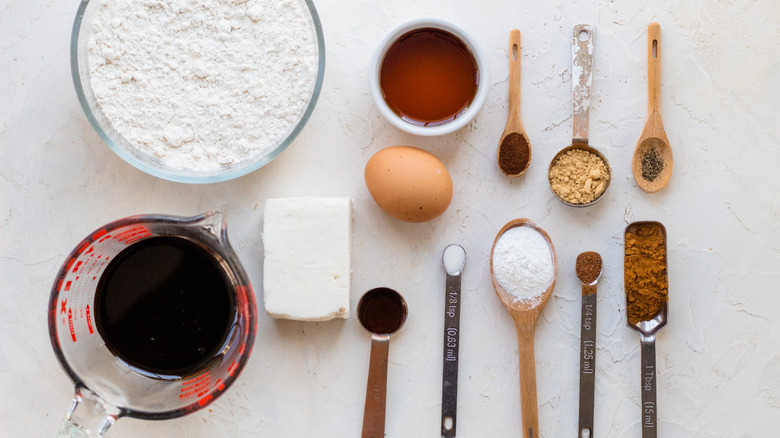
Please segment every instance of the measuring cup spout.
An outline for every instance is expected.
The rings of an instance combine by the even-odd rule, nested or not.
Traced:
[[[185,225],[196,227],[201,231],[211,235],[221,240],[224,233],[226,237],[226,223],[224,219],[224,215],[218,211],[209,211],[207,212],[193,217],[186,220]]]
[[[57,436],[59,438],[95,438],[104,437],[108,430],[123,413],[120,409],[106,402],[90,390],[77,387],[70,407],[64,418]]]

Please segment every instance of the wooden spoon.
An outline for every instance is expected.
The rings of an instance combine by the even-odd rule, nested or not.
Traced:
[[[660,110],[660,56],[661,52],[660,37],[660,27],[658,23],[651,23],[648,28],[648,114],[645,125],[634,152],[632,163],[632,172],[638,186],[645,192],[652,193],[659,191],[668,183],[672,172],[673,162],[671,148],[663,126]]]
[[[515,29],[510,32],[509,75],[509,113],[505,129],[499,142],[497,157],[499,167],[508,177],[520,177],[528,168],[531,157],[531,147],[520,116],[521,64],[521,36],[519,30]]]
[[[524,438],[539,438],[537,392],[534,351],[534,336],[537,320],[544,306],[550,297],[554,288],[557,275],[557,265],[555,251],[551,240],[546,232],[528,219],[516,219],[507,223],[499,232],[494,241],[490,257],[490,267],[493,286],[497,294],[514,321],[516,327],[518,339],[521,403],[521,412]],[[501,286],[496,279],[493,270],[493,252],[498,241],[505,232],[513,228],[527,225],[542,235],[549,245],[554,269],[551,282],[549,286],[539,299],[533,302],[518,300]]]

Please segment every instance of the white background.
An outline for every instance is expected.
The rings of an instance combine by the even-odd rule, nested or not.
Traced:
[[[638,336],[626,327],[622,275],[623,231],[634,220],[660,220],[669,231],[670,323],[660,334],[657,347],[660,435],[668,437],[775,437],[780,416],[780,232],[778,117],[780,113],[780,3],[771,0],[741,1],[549,1],[316,1],[324,29],[327,55],[324,89],[311,120],[296,141],[270,165],[237,180],[211,185],[184,185],[154,178],[126,164],[104,145],[88,123],[76,99],[69,70],[68,41],[78,1],[1,0],[0,9],[0,427],[2,436],[54,436],[73,389],[51,351],[45,312],[53,277],[74,245],[100,225],[134,213],[192,215],[217,208],[226,214],[231,238],[262,301],[262,209],[265,198],[303,195],[352,197],[354,201],[352,311],[363,292],[377,286],[394,287],[406,297],[411,311],[406,326],[392,339],[387,412],[387,437],[435,437],[439,430],[444,279],[440,253],[449,242],[463,244],[469,256],[464,275],[458,437],[511,437],[520,435],[518,360],[513,323],[490,287],[488,255],[496,231],[511,218],[528,217],[548,230],[558,255],[558,285],[537,326],[536,345],[540,430],[543,437],[574,436],[577,426],[580,289],[574,271],[575,256],[584,250],[600,251],[606,264],[599,290],[595,435],[613,437],[640,436]],[[156,422],[122,419],[109,431],[112,437],[151,436],[353,437],[360,434],[370,340],[355,318],[319,323],[272,321],[260,306],[258,333],[253,355],[236,384],[210,407],[182,419]],[[377,41],[395,24],[420,15],[451,19],[473,33],[490,58],[491,88],[485,106],[470,126],[442,138],[416,138],[391,127],[378,113],[367,91],[366,66]],[[593,23],[596,33],[590,139],[610,160],[615,178],[605,199],[588,209],[572,209],[555,200],[544,175],[551,157],[571,140],[570,43],[572,25]],[[452,174],[455,189],[452,204],[440,218],[424,224],[404,224],[383,213],[370,198],[363,181],[364,162],[379,149],[400,143],[421,147],[440,157]],[[651,196],[638,190],[630,173],[631,154],[646,116],[646,28],[654,20],[662,28],[662,114],[674,154],[674,173],[667,188]],[[510,181],[497,170],[494,153],[507,116],[507,40],[511,28],[522,29],[522,116],[535,154],[525,177]]]

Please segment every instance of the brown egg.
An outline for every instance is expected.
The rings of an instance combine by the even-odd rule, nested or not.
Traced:
[[[408,222],[423,222],[428,221],[442,214],[447,208],[452,198],[452,181],[448,171],[440,160],[430,153],[414,147],[406,146],[392,146],[378,152],[367,162],[365,170],[365,181],[370,194],[381,208],[393,217]]]

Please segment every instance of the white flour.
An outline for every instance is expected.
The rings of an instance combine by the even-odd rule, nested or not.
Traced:
[[[101,109],[113,127],[136,149],[157,158],[170,167],[197,170],[213,170],[267,154],[293,129],[309,103],[317,69],[316,41],[302,5],[293,0],[103,0],[94,18],[89,45],[89,66],[92,89]]]
[[[551,249],[544,237],[537,231],[527,226],[520,226],[510,229],[501,235],[493,251],[493,271],[497,282],[508,292],[520,301],[533,301],[539,298],[547,289],[552,282],[554,270]]]

